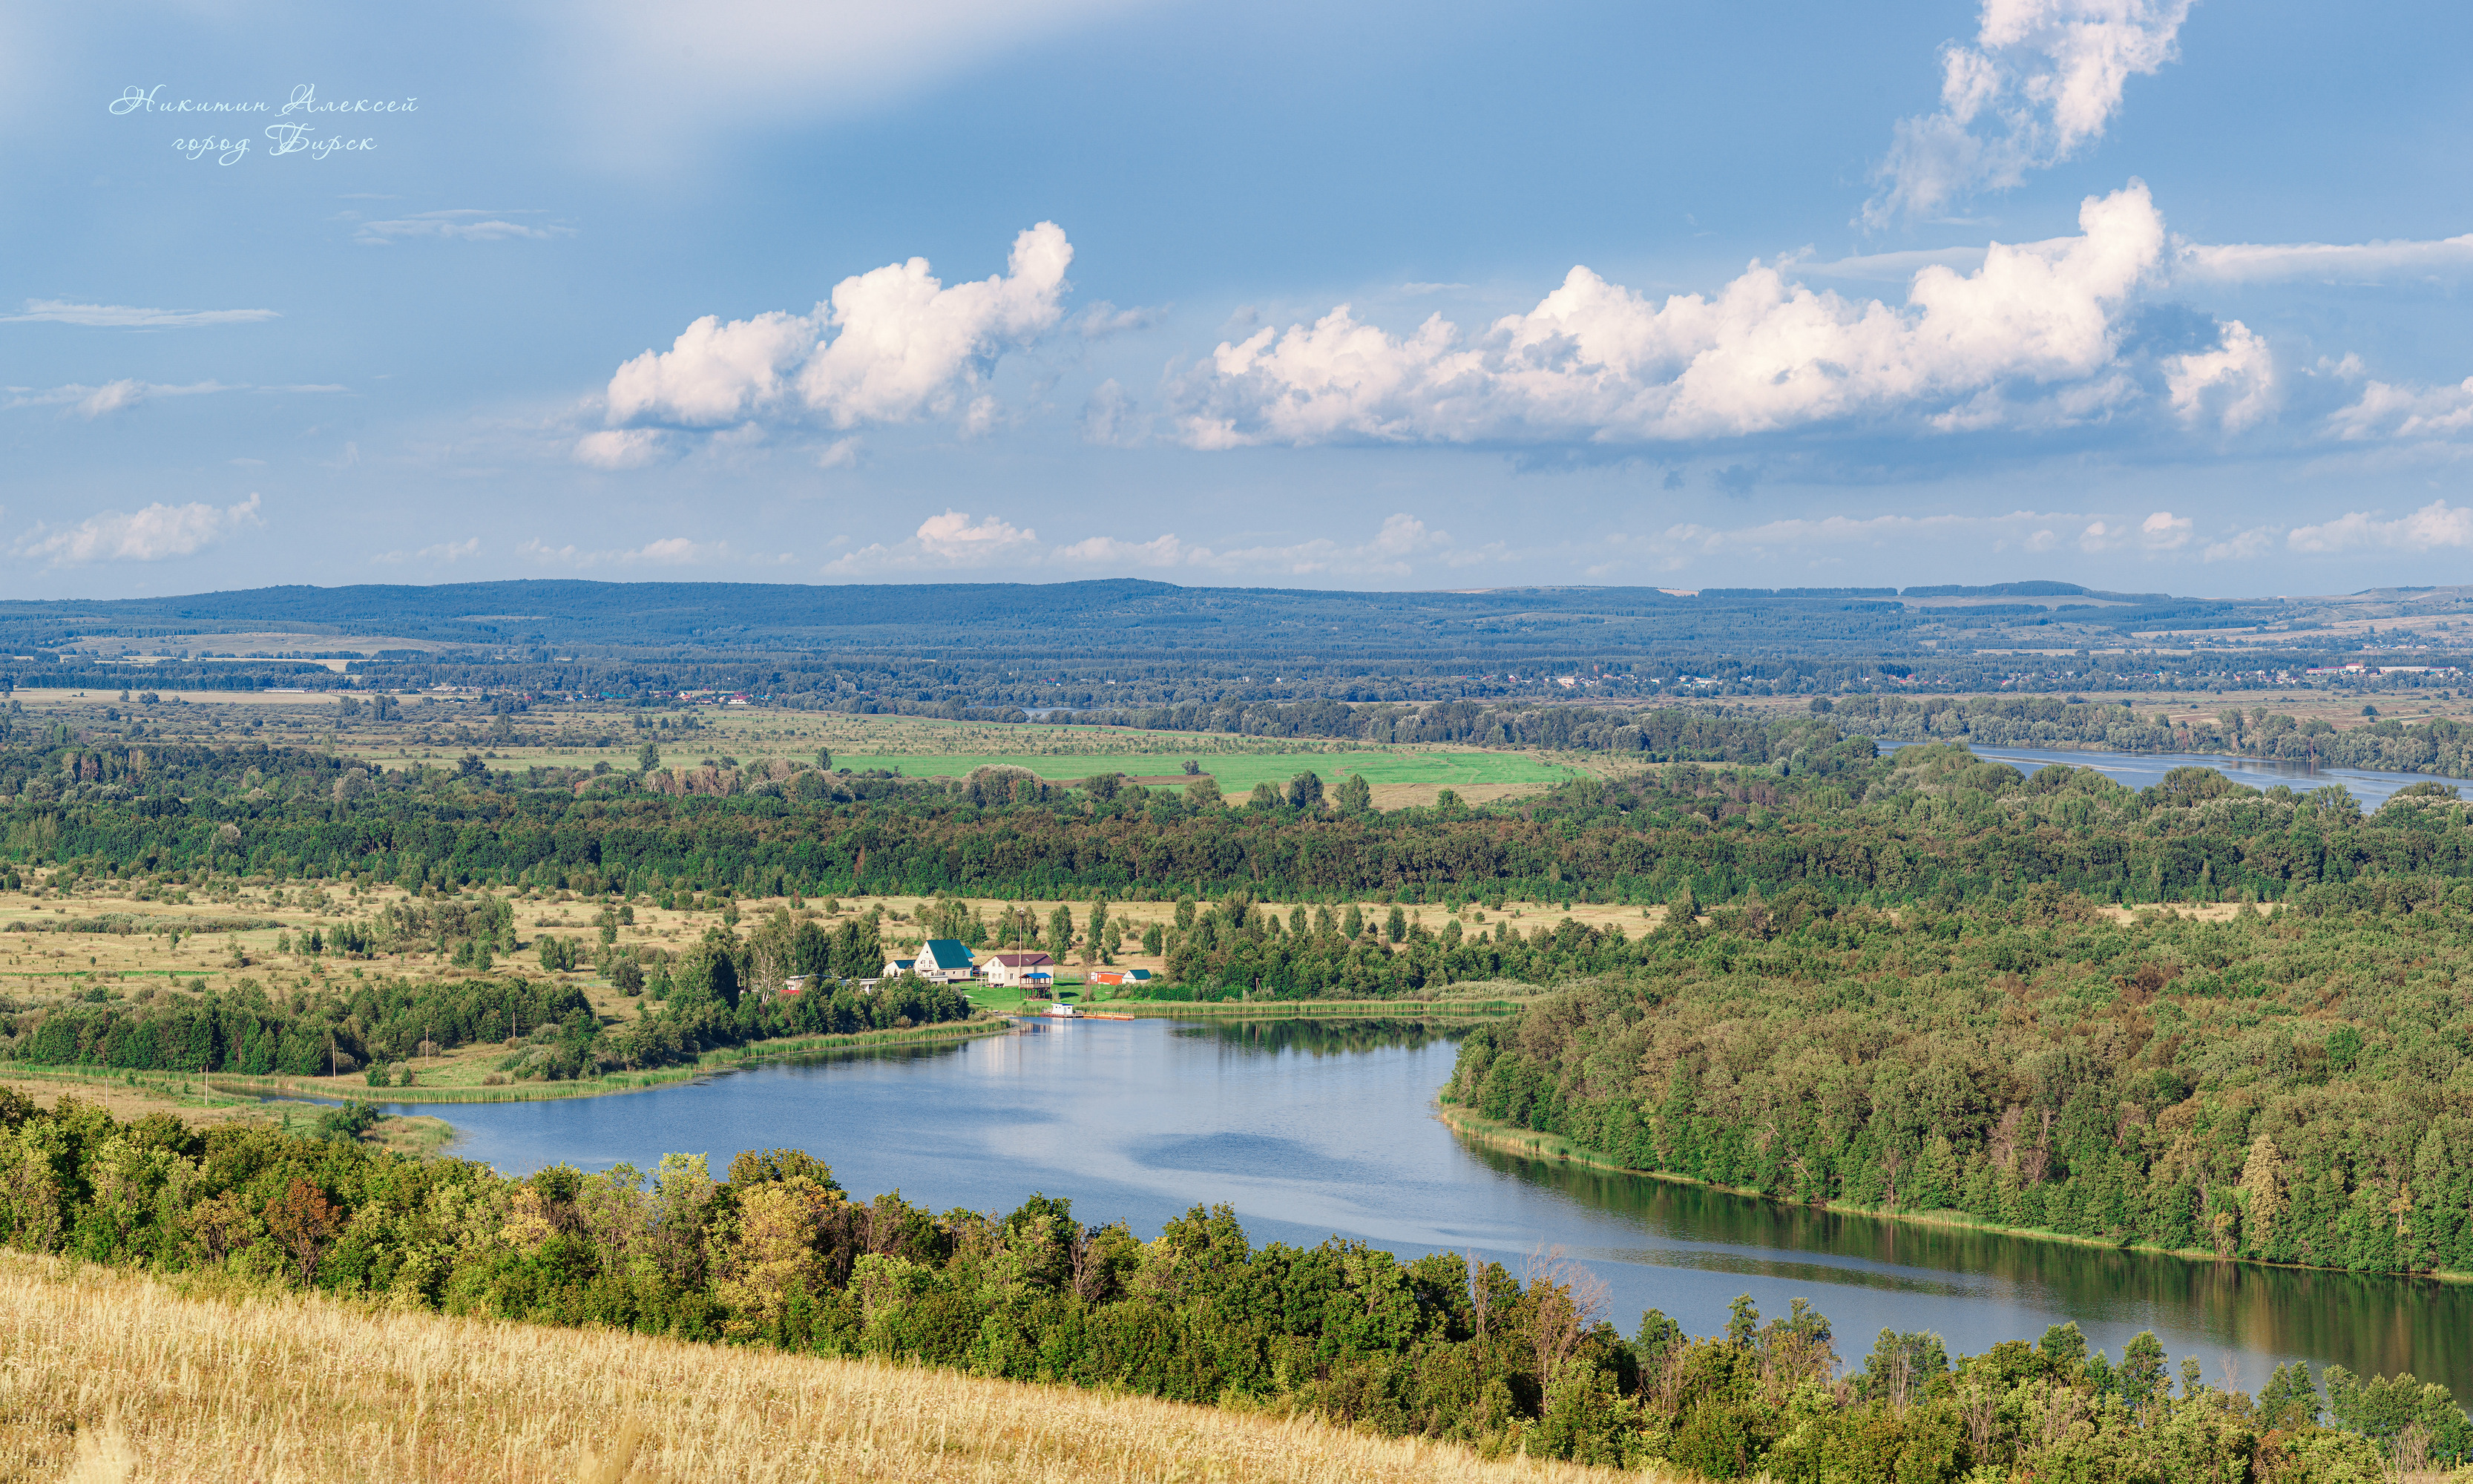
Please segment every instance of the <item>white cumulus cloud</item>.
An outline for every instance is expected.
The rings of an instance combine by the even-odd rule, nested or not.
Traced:
[[[895,544],[876,543],[847,553],[822,568],[827,575],[870,580],[892,572],[970,568],[1009,570],[1064,567],[1082,572],[1181,568],[1224,573],[1247,572],[1283,575],[1405,576],[1425,559],[1456,567],[1488,561],[1501,554],[1500,543],[1474,550],[1455,548],[1452,537],[1403,512],[1387,517],[1370,539],[1357,541],[1317,537],[1301,541],[1212,548],[1168,533],[1145,540],[1097,535],[1056,546],[1041,542],[1033,530],[1020,528],[996,515],[978,516],[950,510],[924,521],[911,538]]]
[[[2164,223],[2141,181],[2081,205],[2081,235],[2030,245],[1993,245],[1971,275],[1933,264],[1915,273],[1905,307],[1812,291],[1779,267],[1757,264],[1714,296],[1675,295],[1660,304],[1578,267],[1529,313],[1505,317],[1473,338],[1436,314],[1405,338],[1359,322],[1344,304],[1313,323],[1225,344],[1172,389],[1177,436],[1200,449],[1269,443],[1590,440],[1605,443],[1679,441],[1756,434],[1844,419],[1909,418],[1949,429],[2100,416],[2136,392],[2118,369],[2121,312],[2164,251]],[[2266,348],[2245,331],[2223,366],[2183,368],[2194,406],[2256,382]]]
[[[661,435],[657,429],[610,429],[586,434],[577,441],[572,453],[576,461],[593,467],[615,471],[639,467],[659,458],[663,453]]]
[[[990,369],[1004,352],[1026,346],[1058,323],[1072,250],[1062,228],[1044,221],[1018,235],[1004,275],[945,286],[919,257],[843,279],[810,315],[775,311],[726,323],[714,315],[694,321],[667,351],[647,351],[619,367],[608,388],[608,419],[613,425],[638,421],[708,426],[783,412],[812,417],[839,429],[962,412],[980,428],[994,421],[994,403],[978,392]]]
[[[380,554],[370,559],[373,563],[399,564],[410,562],[453,562],[476,556],[483,549],[480,538],[472,537],[459,542],[442,542],[409,552],[398,550]]]
[[[2140,525],[2139,534],[2140,542],[2149,549],[2162,551],[2177,550],[2188,543],[2194,533],[2193,518],[2175,516],[2169,512],[2157,512],[2149,515]]]
[[[2079,548],[2091,554],[2135,546],[2150,553],[2175,552],[2188,544],[2195,532],[2195,520],[2166,512],[2153,512],[2134,526],[2124,520],[2095,519],[2083,528],[2078,539]]]
[[[2432,388],[2390,384],[2373,379],[2366,382],[2359,398],[2331,417],[2330,427],[2341,439],[2355,441],[2376,438],[2448,438],[2461,435],[2473,428],[2473,376],[2458,385]]]
[[[259,494],[253,493],[242,501],[222,509],[201,501],[175,506],[157,502],[134,513],[105,512],[74,525],[55,528],[39,524],[14,542],[15,554],[59,567],[122,561],[152,562],[191,555],[245,527],[262,525]]]
[[[967,565],[1037,544],[1036,531],[1016,527],[995,515],[976,521],[967,513],[948,510],[923,522],[914,537],[927,556],[949,563]]]
[[[2263,338],[2236,320],[2221,324],[2220,345],[2214,349],[2167,357],[2164,367],[2171,404],[2182,421],[2192,425],[2212,421],[2230,433],[2256,423],[2272,409],[2276,386],[2272,357]]]
[[[1208,548],[1188,543],[1173,534],[1165,534],[1147,541],[1133,541],[1107,536],[1093,537],[1054,549],[1053,559],[1065,564],[1095,566],[1116,570],[1212,565],[1216,556]]]
[[[2366,512],[2352,512],[2328,522],[2295,527],[2288,534],[2287,544],[2297,553],[2328,554],[2369,549],[2422,551],[2473,546],[2473,508],[2452,507],[2441,499],[2399,518],[2381,519]]]
[[[537,563],[586,569],[610,566],[684,566],[707,564],[730,559],[733,553],[727,542],[699,542],[682,536],[655,539],[640,547],[621,550],[583,548],[571,543],[554,547],[539,539],[527,540],[519,549],[520,555]]]
[[[1901,120],[1880,172],[1884,188],[1864,208],[1865,221],[1878,227],[1902,215],[1931,217],[1944,212],[1975,192],[2016,185],[2028,171],[2061,163],[2102,135],[2131,76],[2150,75],[2174,59],[2177,33],[2192,0],[1982,0],[1978,34],[1971,44],[1953,41],[1942,46],[1941,109],[1931,115]]]
[[[2206,546],[2202,553],[2202,560],[2208,562],[2250,559],[2266,554],[2273,548],[2281,529],[2269,526],[2262,526],[2243,530]]]

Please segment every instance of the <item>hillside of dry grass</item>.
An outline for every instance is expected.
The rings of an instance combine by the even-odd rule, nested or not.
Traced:
[[[206,1291],[54,1259],[0,1251],[0,1481],[67,1478],[87,1481],[413,1480],[634,1484],[842,1478],[900,1480],[1572,1481],[1611,1476],[1605,1471],[1516,1459],[1489,1462],[1459,1447],[1369,1437],[1311,1420],[973,1378],[954,1373],[355,1306],[294,1294]]]

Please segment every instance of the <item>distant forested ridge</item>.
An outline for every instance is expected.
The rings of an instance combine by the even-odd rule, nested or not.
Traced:
[[[542,582],[289,587],[153,599],[0,602],[0,687],[214,689],[461,686],[629,704],[696,688],[761,694],[776,706],[997,720],[1060,706],[1079,711],[1274,703],[1839,694],[1882,690],[2144,690],[2257,684],[2372,645],[2353,620],[2458,611],[2473,599],[2461,589],[2366,594],[2293,604],[2102,592],[2048,581],[1964,587],[1785,589],[1540,588],[1392,593],[1186,587],[1152,582],[858,586]],[[2136,649],[2142,630],[2230,630],[2274,625],[2277,647],[2158,653]],[[270,656],[217,653],[220,634],[299,634]],[[146,665],[121,664],[108,635],[155,654]],[[2420,664],[2461,665],[2464,655],[2415,654]]]

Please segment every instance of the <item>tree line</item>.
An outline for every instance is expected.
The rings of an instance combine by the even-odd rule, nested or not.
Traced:
[[[2040,881],[2116,904],[2255,898],[2329,911],[2395,891],[2444,896],[2473,883],[2473,856],[2452,791],[2436,782],[2408,787],[2368,816],[2342,788],[2251,790],[2203,767],[2179,770],[2152,789],[2130,791],[2089,770],[2055,765],[2030,778],[1950,745],[1916,746],[1883,758],[1861,735],[1827,744],[1775,722],[1765,763],[1672,762],[1613,781],[1578,780],[1512,805],[1472,810],[1448,794],[1432,806],[1373,810],[1359,781],[1328,788],[1310,772],[1232,808],[1207,777],[1180,789],[1131,788],[1110,775],[1069,788],[804,772],[732,795],[648,793],[623,774],[581,793],[470,768],[366,775],[344,759],[282,749],[79,749],[0,753],[0,790],[17,789],[0,812],[0,855],[102,876],[255,875],[391,881],[418,891],[483,884],[660,895],[881,893],[1155,900],[1241,891],[1262,899],[1456,902],[1488,898],[1659,904],[1684,890],[1708,902],[1804,884],[1838,901],[2001,901]]]

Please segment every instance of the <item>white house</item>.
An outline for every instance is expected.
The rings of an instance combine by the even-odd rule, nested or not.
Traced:
[[[884,977],[896,977],[907,973],[934,982],[951,983],[967,981],[974,976],[972,950],[957,940],[928,940],[921,948],[916,959],[887,959],[883,971]]]
[[[1050,956],[1043,951],[1001,952],[992,956],[985,967],[985,977],[992,986],[1044,990],[1052,986],[1054,965]]]

